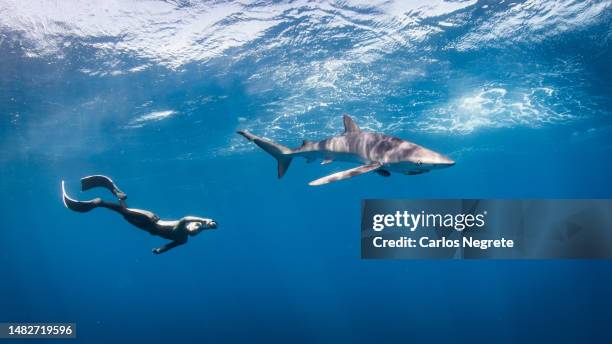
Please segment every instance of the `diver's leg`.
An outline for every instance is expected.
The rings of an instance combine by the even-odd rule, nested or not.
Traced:
[[[111,202],[107,202],[100,199],[98,200],[100,200],[97,206],[106,208],[112,210],[121,214],[122,215],[126,215],[124,214],[129,213],[128,209],[120,204],[113,203]]]
[[[113,193],[119,200],[123,200],[127,199],[127,195],[119,189],[113,181],[109,177],[101,175],[91,175],[93,176],[88,176],[81,179],[82,191],[85,191],[97,187],[103,187],[107,189]]]
[[[126,206],[123,206],[124,202],[120,200],[121,204],[117,204],[103,201],[101,198],[97,198],[90,200],[86,201],[82,201],[76,200],[67,195],[65,188],[65,184],[62,180],[62,192],[63,202],[66,207],[71,210],[78,212],[87,212],[97,207],[104,207],[118,212],[123,215],[126,210]]]

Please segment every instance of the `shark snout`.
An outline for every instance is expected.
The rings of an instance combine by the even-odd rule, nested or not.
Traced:
[[[444,156],[440,164],[446,166],[446,167],[450,167],[454,165],[455,165],[455,161],[452,160]]]
[[[428,155],[422,156],[417,164],[430,167],[428,168],[443,168],[450,167],[455,165],[455,161],[443,155],[433,152]]]
[[[434,164],[438,166],[438,168],[446,168],[455,165],[455,161],[443,156],[441,156],[438,160],[438,162]]]

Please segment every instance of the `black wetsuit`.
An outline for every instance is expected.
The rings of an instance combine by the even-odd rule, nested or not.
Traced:
[[[131,224],[152,234],[172,241],[172,242],[160,248],[154,250],[155,253],[161,253],[187,242],[189,236],[186,225],[191,222],[199,222],[201,227],[205,222],[208,228],[216,228],[216,223],[212,220],[190,216],[184,217],[180,220],[166,221],[161,220],[157,215],[149,211],[140,209],[129,208],[125,202],[127,198],[126,194],[119,189],[110,178],[100,175],[95,175],[82,178],[81,181],[83,191],[96,187],[104,187],[111,191],[118,199],[118,203],[108,202],[98,198],[87,201],[80,201],[70,198],[65,191],[64,184],[62,181],[63,200],[66,207],[74,211],[81,212],[87,212],[95,208],[100,207],[106,208],[114,211],[120,214]]]
[[[97,206],[107,208],[115,211],[121,214],[129,223],[154,235],[158,235],[162,232],[167,232],[167,229],[158,225],[159,217],[155,214],[149,211],[138,209],[128,208],[126,204],[123,201],[118,204],[104,201],[100,199],[97,199],[93,201],[101,200]]]

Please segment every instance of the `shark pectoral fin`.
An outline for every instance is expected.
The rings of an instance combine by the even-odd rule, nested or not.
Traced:
[[[377,169],[379,170],[374,171],[378,174],[383,177],[390,177],[391,173],[388,171],[384,169]]]
[[[313,181],[308,184],[311,186],[316,186],[321,185],[340,180],[346,179],[365,173],[375,170],[381,167],[383,165],[377,162],[376,163],[372,163],[360,166],[347,170],[335,173],[330,175]]]
[[[322,161],[321,164],[321,165],[325,165],[330,163],[334,161],[331,159],[326,159]]]

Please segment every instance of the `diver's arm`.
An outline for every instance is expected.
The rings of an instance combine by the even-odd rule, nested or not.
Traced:
[[[153,249],[153,253],[158,254],[164,253],[165,252],[171,249],[184,244],[188,241],[186,240],[175,240],[159,248],[157,248]]]

